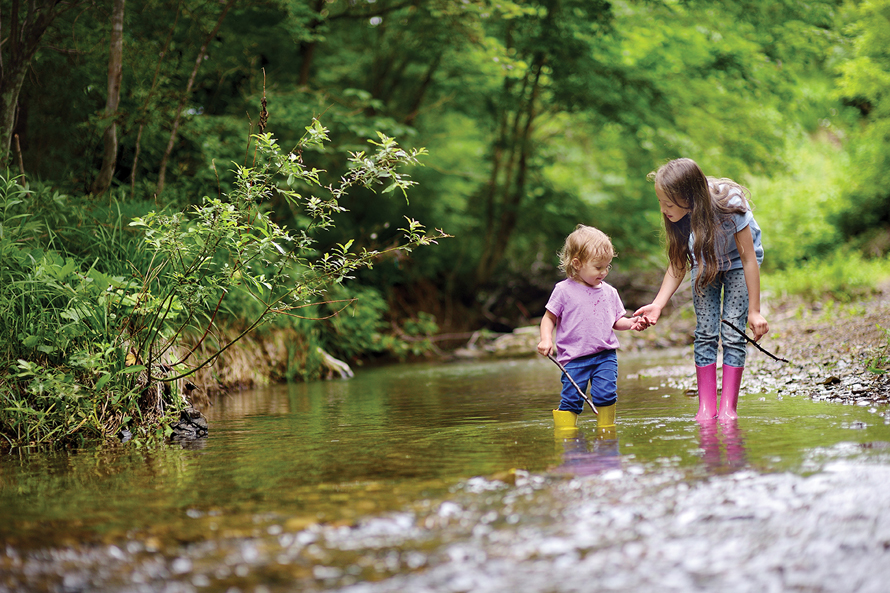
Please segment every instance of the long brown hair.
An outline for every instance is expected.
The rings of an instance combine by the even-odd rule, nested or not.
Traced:
[[[675,223],[664,217],[668,255],[671,265],[677,269],[690,269],[694,258],[699,264],[695,287],[696,293],[701,293],[703,287],[713,282],[719,272],[719,262],[715,247],[721,238],[720,233],[721,225],[736,213],[743,213],[751,208],[749,190],[731,179],[706,177],[695,161],[687,158],[671,160],[649,176],[667,197],[678,206],[691,210],[686,217]],[[742,204],[732,206],[728,203],[732,194],[741,194]],[[689,250],[689,236],[694,233],[693,248]]]

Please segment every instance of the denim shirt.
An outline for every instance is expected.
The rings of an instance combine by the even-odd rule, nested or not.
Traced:
[[[761,230],[749,208],[743,213],[734,213],[731,218],[723,221],[717,239],[716,251],[719,270],[725,271],[743,268],[741,257],[734,236],[738,232],[749,226],[751,233],[758,265],[762,264],[764,251],[761,240]],[[743,198],[738,190],[732,190],[728,205],[737,206],[744,204]],[[689,249],[691,254],[694,244],[694,233],[690,233],[689,242]],[[693,274],[696,270],[697,264],[693,253]]]

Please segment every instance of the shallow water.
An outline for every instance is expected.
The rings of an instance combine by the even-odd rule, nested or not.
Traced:
[[[583,414],[576,436],[555,435],[550,410],[558,401],[559,369],[544,359],[400,366],[360,371],[353,380],[282,386],[223,397],[207,414],[212,436],[199,444],[147,450],[128,444],[70,453],[7,456],[0,461],[0,591],[391,591],[430,592],[673,591],[882,591],[890,573],[890,520],[883,511],[890,502],[890,428],[873,408],[821,403],[764,393],[744,393],[737,425],[695,423],[696,402],[674,385],[672,373],[693,373],[682,360],[622,356],[617,430],[598,434],[592,413]]]

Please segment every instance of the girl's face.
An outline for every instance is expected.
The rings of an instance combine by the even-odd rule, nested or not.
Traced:
[[[572,260],[572,265],[577,275],[576,277],[589,286],[594,287],[598,287],[606,277],[611,267],[611,258],[592,259],[582,263],[577,257]]]
[[[692,209],[680,204],[669,198],[660,186],[656,183],[655,190],[660,206],[660,209],[663,215],[672,223],[676,223],[683,219]]]

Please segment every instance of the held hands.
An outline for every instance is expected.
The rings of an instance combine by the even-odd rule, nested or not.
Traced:
[[[650,324],[647,318],[643,316],[635,316],[630,318],[632,324],[629,329],[635,331],[643,331],[648,328]]]
[[[623,317],[617,320],[613,326],[614,330],[626,331],[629,330],[642,331],[646,329],[649,325],[648,321],[643,317],[636,316],[634,317]]]
[[[640,316],[645,321],[646,325],[643,329],[656,325],[662,311],[662,308],[654,304],[650,304],[637,309],[634,313],[634,317]]]

